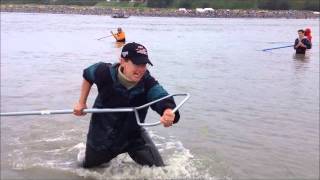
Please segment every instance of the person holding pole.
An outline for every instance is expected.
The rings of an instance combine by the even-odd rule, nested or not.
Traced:
[[[126,41],[125,36],[124,30],[123,32],[121,27],[118,27],[117,30],[118,31],[115,35],[113,32],[114,31],[110,31],[112,35],[116,40],[118,42],[125,42]]]
[[[295,41],[294,46],[295,51],[296,49],[296,54],[305,54],[306,50],[307,49],[311,49],[311,44],[309,40],[304,36],[304,30],[300,29],[299,31],[298,29],[298,37]]]
[[[125,45],[122,49],[120,62],[113,64],[100,62],[90,66],[83,71],[83,79],[80,97],[74,108],[74,114],[78,116],[84,115],[83,110],[87,108],[86,101],[93,83],[97,86],[98,94],[94,103],[93,108],[100,108],[136,107],[159,98],[167,96],[167,92],[150,73],[147,69],[147,64],[153,66],[148,57],[147,49],[143,45],[133,42]],[[92,168],[108,162],[121,153],[128,153],[133,160],[140,165],[157,166],[164,166],[162,158],[155,145],[144,128],[138,125],[135,119],[135,114],[132,112],[118,113],[93,113],[91,117],[90,125],[87,136],[86,148],[84,160],[82,166],[85,168]],[[161,116],[160,121],[164,127],[170,127],[179,120],[180,116],[178,110],[173,114],[173,110],[176,106],[174,99],[171,97],[151,105],[151,108]],[[144,122],[148,109],[147,107],[138,111],[139,118]]]

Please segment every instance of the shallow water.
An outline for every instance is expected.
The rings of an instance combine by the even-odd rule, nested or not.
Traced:
[[[304,57],[296,57],[292,48],[287,48],[264,52],[260,49],[289,45],[292,44],[297,35],[296,30],[310,26],[314,30],[319,29],[319,20],[273,19],[226,19],[133,17],[126,19],[113,19],[107,16],[8,13],[1,13],[1,112],[50,109],[70,109],[78,98],[82,79],[82,70],[93,63],[100,61],[117,62],[120,51],[119,44],[114,43],[112,38],[98,39],[109,34],[110,29],[114,31],[120,25],[126,33],[128,41],[140,42],[148,48],[150,57],[154,65],[149,70],[170,93],[189,92],[192,98],[181,109],[182,118],[178,124],[171,128],[153,127],[148,129],[167,165],[163,168],[150,168],[137,165],[125,154],[119,156],[105,167],[88,170],[77,167],[77,154],[84,149],[89,120],[89,116],[79,118],[71,115],[8,117],[1,117],[1,179],[128,179],[132,178],[145,179],[199,178],[208,179],[319,179],[319,31],[313,31],[313,49]],[[90,107],[93,103],[96,93],[95,88],[87,101]],[[158,115],[150,112],[147,119],[158,120]]]

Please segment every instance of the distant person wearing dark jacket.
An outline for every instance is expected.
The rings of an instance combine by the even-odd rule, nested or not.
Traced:
[[[296,54],[305,54],[306,50],[307,49],[311,49],[311,44],[309,40],[304,36],[304,30],[300,29],[299,31],[298,29],[298,37],[295,41],[294,46],[295,51],[296,49]]]
[[[74,107],[74,114],[78,116],[84,115],[83,110],[87,108],[86,102],[92,85],[95,84],[98,90],[98,95],[93,106],[95,108],[109,108],[132,107],[140,106],[168,95],[167,92],[149,72],[147,69],[147,64],[153,65],[148,57],[147,50],[144,46],[136,43],[128,43],[122,49],[121,55],[119,63],[112,64],[106,63],[97,63],[85,69],[83,73],[83,81],[79,100]],[[132,159],[140,165],[157,166],[164,166],[163,161],[155,145],[152,141],[145,129],[137,124],[134,112],[115,112],[113,113],[93,113],[91,117],[90,125],[87,137],[85,156],[83,163],[83,168],[89,168],[98,166],[111,160],[121,153],[128,153]],[[161,115],[160,120],[164,127],[169,127],[178,122],[180,116],[178,110],[173,114],[173,110],[176,106],[174,99],[171,97],[151,105],[152,109]],[[148,109],[146,108],[138,111],[139,116],[141,121],[144,122]]]

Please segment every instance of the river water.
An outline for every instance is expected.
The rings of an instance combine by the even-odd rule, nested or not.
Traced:
[[[80,168],[77,164],[77,156],[84,148],[90,115],[81,118],[70,115],[1,117],[1,179],[168,179],[181,178],[192,179],[196,178],[205,179],[319,179],[319,21],[315,19],[231,19],[132,17],[125,19],[113,19],[108,16],[11,13],[1,13],[1,112],[52,109],[71,109],[79,96],[83,69],[96,62],[117,62],[121,48],[111,37],[97,40],[120,26],[126,33],[128,42],[134,41],[144,44],[148,49],[150,58],[154,65],[148,69],[170,93],[190,93],[192,98],[181,108],[181,121],[170,129],[159,126],[147,128],[160,151],[167,166],[162,168],[138,166],[125,154],[118,156],[107,166],[88,170]],[[309,27],[313,30],[313,47],[304,58],[295,56],[292,48],[285,48],[265,52],[260,49],[283,46],[292,44],[297,35],[297,29]],[[97,93],[94,87],[87,104],[91,106]],[[149,110],[148,120],[157,121],[159,116]]]

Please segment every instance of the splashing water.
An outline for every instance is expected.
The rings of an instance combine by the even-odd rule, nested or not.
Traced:
[[[127,153],[119,155],[108,163],[96,168],[89,169],[85,169],[80,166],[85,156],[85,144],[83,141],[72,146],[61,146],[55,149],[47,149],[44,151],[40,149],[30,151],[32,144],[27,142],[24,144],[20,142],[25,148],[17,149],[10,153],[12,168],[16,170],[24,170],[32,168],[42,168],[68,172],[84,178],[90,178],[102,180],[107,179],[175,179],[179,178],[190,179],[216,179],[210,176],[208,172],[199,171],[198,167],[201,167],[201,162],[195,158],[190,151],[184,147],[182,143],[171,136],[168,139],[158,135],[151,131],[149,133],[163,157],[166,167],[154,167],[142,166],[134,162]],[[62,144],[66,144],[65,141],[72,139],[64,137],[64,134],[59,137],[52,139],[52,138],[36,140],[32,143],[50,143],[54,142]]]

